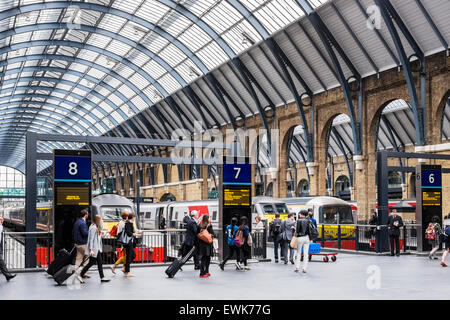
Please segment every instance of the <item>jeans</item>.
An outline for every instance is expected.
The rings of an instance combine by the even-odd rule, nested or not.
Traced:
[[[282,251],[281,256],[285,258],[284,259],[286,262],[288,259],[288,255],[287,253],[289,249],[289,260],[293,260],[294,256],[295,249],[291,248],[290,247],[290,240],[283,240],[282,245]]]
[[[280,243],[278,239],[279,238],[274,238],[273,245],[274,243],[274,254],[275,260],[278,260],[278,250]],[[280,245],[281,253],[281,258],[283,258],[283,251]]]
[[[10,275],[10,273],[7,268],[6,265],[6,264],[3,258],[2,249],[0,245],[0,272],[6,277],[8,275]]]
[[[306,236],[298,237],[297,255],[296,264],[296,269],[300,269],[300,261],[302,253],[301,252],[303,246],[303,270],[306,272],[309,259],[309,255],[308,253],[310,240],[308,235],[304,235]]]
[[[232,258],[235,252],[236,254],[236,258],[238,263],[240,260],[240,251],[238,247],[234,245],[231,246],[229,246],[229,249],[227,257],[223,260],[221,264],[224,266],[228,260]]]
[[[97,257],[90,256],[88,264],[83,268],[80,274],[80,276],[84,276],[85,274],[89,269],[89,268],[95,264],[97,264],[100,279],[104,278],[104,275],[102,265],[101,253],[99,252],[98,251]]]

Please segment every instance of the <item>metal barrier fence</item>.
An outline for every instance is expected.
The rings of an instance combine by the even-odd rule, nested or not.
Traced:
[[[373,225],[339,225],[323,224],[319,226],[319,239],[315,242],[320,242],[322,247],[327,248],[343,249],[359,251],[376,252],[376,240],[377,226]],[[421,231],[421,225],[413,224],[408,224],[400,228],[400,250],[404,252],[417,251],[417,233]],[[386,229],[386,226],[379,226],[379,231],[382,228]],[[387,242],[389,245],[389,240],[386,232]]]
[[[14,271],[15,270],[25,269],[25,238],[30,239],[35,239],[37,244],[36,259],[37,268],[43,268],[48,266],[48,265],[53,259],[52,245],[53,241],[51,232],[4,232],[2,238],[2,245],[3,255],[7,268]]]
[[[141,237],[137,238],[135,251],[136,257],[132,263],[154,263],[169,262],[179,257],[181,253],[180,250],[185,237],[186,229],[169,229],[165,230],[143,230]],[[47,268],[49,264],[53,261],[54,256],[53,252],[52,233],[48,232],[36,232],[32,233],[22,232],[5,232],[3,235],[3,244],[4,258],[8,268],[13,271],[25,268],[25,248],[24,243],[25,235],[37,238],[37,268]],[[104,265],[113,264],[124,255],[124,251],[118,243],[116,238],[103,238],[103,246],[102,259]],[[266,258],[266,231],[261,232],[255,232],[252,237],[253,241],[251,248],[251,259],[262,259]],[[213,243],[214,251],[211,261],[218,261],[218,246],[217,231]]]

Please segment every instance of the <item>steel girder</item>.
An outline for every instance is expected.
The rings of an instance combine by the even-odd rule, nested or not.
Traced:
[[[425,76],[425,57],[422,51],[404,23],[396,11],[391,4],[389,0],[375,0],[375,2],[379,7],[384,20],[387,26],[396,48],[401,61],[408,88],[409,93],[414,116],[414,122],[416,134],[416,142],[420,147],[426,143],[426,129],[425,125],[426,121],[426,109]],[[412,73],[414,72],[411,67],[410,58],[407,57],[405,50],[398,32],[394,24],[394,20],[397,25],[408,42],[411,46],[420,62],[421,66],[420,74],[421,104],[419,101]]]
[[[81,9],[99,12],[117,16],[141,25],[157,34],[173,44],[184,53],[187,57],[191,58],[194,63],[205,75],[208,71],[207,68],[201,60],[189,49],[175,37],[171,35],[160,27],[149,22],[144,19],[138,17],[121,10],[102,5],[84,2],[77,2],[75,5]],[[70,6],[74,6],[73,2],[59,1],[54,2],[33,4],[20,6],[20,7],[7,10],[0,13],[0,20],[29,12],[40,10],[61,9],[66,9]]]
[[[314,122],[313,111],[314,107],[313,98],[313,94],[310,88],[297,71],[279,46],[271,37],[265,42],[274,56],[283,72],[285,80],[288,84],[290,90],[294,97],[305,135],[307,151],[307,162],[314,162],[314,151],[313,147],[314,143],[314,136],[312,132],[310,132],[304,109],[305,104],[303,104],[302,100],[298,93],[296,86],[287,68],[289,68],[294,75],[301,84],[306,93],[310,99],[311,124],[311,128],[314,128]]]
[[[60,55],[44,55],[29,55],[11,59],[9,59],[10,64],[11,63],[22,61],[38,60],[45,59],[61,60],[66,61],[78,63],[89,66],[111,75],[126,85],[146,102],[149,106],[149,110],[154,113],[155,117],[160,120],[163,125],[166,124],[159,118],[159,114],[155,113],[155,108],[153,104],[145,94],[132,83],[127,79],[121,76],[115,72],[100,65],[84,59],[66,56]],[[0,62],[0,66],[5,63],[7,62]],[[34,71],[37,67],[32,67]],[[7,70],[5,74],[9,74]]]
[[[339,148],[343,154],[343,155],[345,159],[347,168],[349,175],[350,186],[353,187],[353,171],[349,163],[348,157],[347,156],[346,151],[342,143],[342,138],[336,128],[332,126],[331,129],[332,132],[337,141],[336,141]],[[350,149],[350,154],[353,155],[351,151]]]
[[[362,99],[361,94],[362,80],[359,73],[334,37],[320,17],[317,12],[315,12],[307,0],[296,0],[300,7],[305,13],[319,36],[329,55],[335,68],[336,74],[343,91],[347,107],[351,121],[352,132],[354,139],[354,154],[358,155],[362,155],[362,130],[361,126],[362,114]],[[359,106],[359,119],[356,118],[355,109],[353,104],[351,91],[349,83],[350,78],[346,80],[342,67],[334,50],[338,52],[340,56],[352,73],[352,74],[359,86],[360,95],[358,100]]]

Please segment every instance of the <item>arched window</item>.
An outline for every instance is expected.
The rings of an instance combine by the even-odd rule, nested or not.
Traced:
[[[309,196],[310,189],[308,180],[304,179],[301,179],[298,185],[298,196],[301,197]]]
[[[390,172],[388,175],[388,188],[401,188],[401,175],[397,172]]]
[[[266,192],[266,196],[271,197],[273,197],[273,184],[274,183],[270,182],[267,187]]]
[[[350,200],[351,197],[350,192],[350,182],[348,177],[344,175],[340,175],[337,179],[335,183],[335,195],[344,200]]]

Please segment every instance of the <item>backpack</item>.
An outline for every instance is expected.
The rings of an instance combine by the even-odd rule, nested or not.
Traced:
[[[114,225],[109,233],[111,237],[116,237],[117,235],[117,225]]]
[[[425,232],[425,238],[431,240],[435,240],[436,237],[435,224],[432,224],[430,223]]]
[[[274,236],[278,236],[281,232],[281,223],[280,225],[279,221],[273,221],[272,224],[272,232]]]
[[[241,247],[244,243],[244,241],[243,230],[238,230],[234,239],[235,241],[235,245],[239,247]]]
[[[316,227],[312,221],[310,220],[309,219],[308,229],[308,233],[310,240],[314,241],[319,237],[319,233]]]

